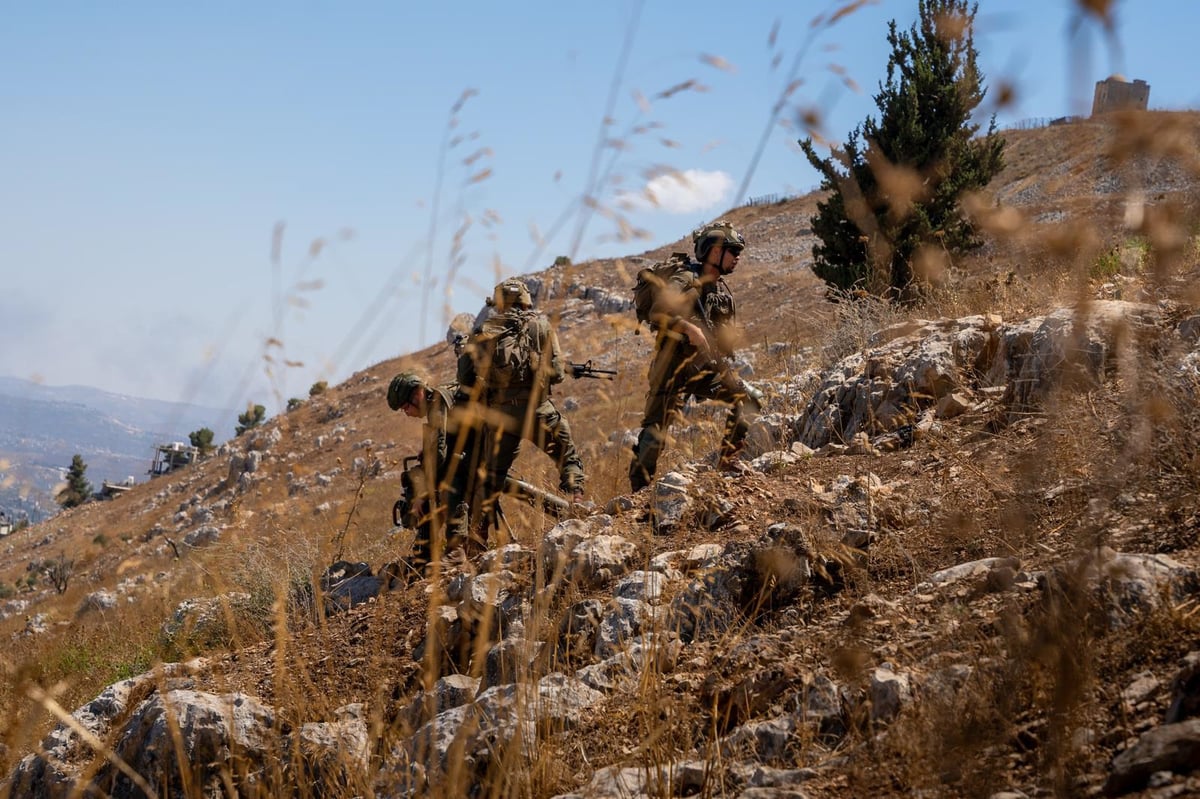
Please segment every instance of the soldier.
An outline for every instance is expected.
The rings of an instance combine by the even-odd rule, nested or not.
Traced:
[[[735,304],[724,278],[735,271],[746,244],[744,237],[727,222],[721,221],[699,228],[692,234],[696,259],[669,274],[655,293],[648,317],[656,336],[654,356],[648,374],[649,388],[642,426],[628,474],[633,492],[647,486],[655,473],[665,442],[665,430],[672,422],[689,395],[730,404],[718,461],[720,469],[734,469],[748,431],[747,410],[757,406],[749,388],[732,373],[725,359],[732,355],[736,323]]]
[[[468,428],[454,409],[454,399],[445,389],[427,385],[414,373],[400,373],[390,381],[387,396],[388,405],[394,411],[402,411],[409,417],[426,419],[422,432],[422,445],[418,466],[404,473],[406,484],[412,486],[408,516],[416,532],[413,551],[407,562],[418,572],[443,551],[466,533],[466,504],[472,485],[469,453],[473,441]],[[447,509],[454,509],[454,516],[447,523]]]
[[[532,310],[532,300],[524,283],[514,278],[498,284],[489,303],[496,312],[476,329],[459,360],[459,390],[483,405],[490,449],[487,460],[487,477],[484,483],[484,511],[490,515],[523,439],[532,441],[555,461],[559,474],[559,489],[576,502],[582,502],[585,476],[568,423],[551,401],[551,386],[563,381],[565,374],[557,337],[546,316]]]

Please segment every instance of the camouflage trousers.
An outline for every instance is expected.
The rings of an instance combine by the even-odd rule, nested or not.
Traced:
[[[490,422],[492,426],[488,470],[484,494],[490,499],[484,503],[490,505],[503,489],[505,480],[518,453],[521,440],[530,440],[554,461],[559,473],[559,489],[569,496],[583,489],[585,477],[581,461],[577,453],[569,424],[550,399],[539,402],[531,414],[527,405],[519,403],[491,406]]]
[[[666,428],[674,422],[688,397],[716,400],[731,405],[726,418],[720,452],[723,461],[733,458],[742,448],[749,429],[747,396],[727,371],[705,368],[695,355],[685,355],[669,343],[657,350],[649,372],[650,386],[639,436],[629,470],[631,490],[636,491],[648,485],[656,472],[658,461],[666,443]]]
[[[464,425],[448,442],[453,453],[443,471],[445,475],[437,486],[435,504],[426,501],[416,524],[412,555],[409,560],[415,567],[420,568],[457,546],[465,546],[470,537],[472,507],[479,511],[483,478],[486,473],[486,453],[481,429]]]

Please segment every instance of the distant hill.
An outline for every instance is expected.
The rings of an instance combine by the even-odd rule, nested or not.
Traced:
[[[118,481],[132,475],[138,482],[145,481],[156,443],[187,439],[190,432],[205,427],[215,430],[218,440],[232,433],[236,412],[184,403],[174,403],[106,392],[85,386],[49,386],[18,378],[0,377],[0,507],[16,518],[28,516],[33,522],[45,518],[58,510],[52,496],[54,486],[77,452],[88,466],[87,477],[97,489],[103,480]]]

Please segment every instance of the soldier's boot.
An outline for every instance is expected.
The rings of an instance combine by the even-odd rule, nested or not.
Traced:
[[[488,548],[488,537],[489,527],[486,515],[475,527],[468,536],[464,544],[464,549],[468,558],[474,558],[486,552]]]
[[[464,547],[470,536],[470,513],[469,506],[465,502],[459,504],[452,516],[447,520],[445,550],[449,552]]]
[[[567,515],[573,518],[583,518],[589,516],[597,510],[597,506],[595,502],[586,499],[582,481],[560,488],[569,498],[569,506],[566,510]]]
[[[636,492],[649,485],[657,468],[657,463],[663,447],[663,439],[661,433],[653,427],[644,427],[639,435],[638,441],[634,448],[634,455],[629,468],[629,477],[632,492]]]
[[[416,568],[421,569],[432,559],[431,522],[425,521],[418,526],[413,544],[412,552],[406,560]]]
[[[385,565],[381,570],[380,575],[383,579],[387,590],[399,590],[412,584],[428,576],[428,564],[420,564],[414,563],[411,555]]]
[[[649,485],[650,478],[636,458],[631,463],[629,470],[629,476],[631,492],[635,493]]]

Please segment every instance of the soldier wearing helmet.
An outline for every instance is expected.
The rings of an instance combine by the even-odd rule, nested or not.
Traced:
[[[394,411],[403,411],[408,417],[424,419],[421,450],[415,474],[406,476],[409,483],[420,487],[420,496],[412,498],[411,515],[416,519],[413,552],[408,559],[409,565],[419,571],[445,549],[446,542],[447,508],[453,508],[456,512],[450,523],[451,536],[465,534],[466,524],[465,511],[460,509],[467,499],[471,474],[462,464],[466,459],[461,456],[470,441],[453,410],[454,400],[447,390],[426,384],[417,374],[405,372],[397,375],[390,381],[387,393],[387,405]]]
[[[487,300],[487,304],[494,308],[498,313],[514,308],[531,309],[533,305],[532,298],[527,287],[524,282],[516,278],[509,278],[497,285],[494,290],[492,297]]]
[[[409,417],[424,418],[422,458],[436,467],[439,473],[449,466],[447,425],[453,401],[449,393],[443,389],[426,385],[415,373],[400,373],[390,381],[387,396],[388,405],[394,411],[402,411]]]
[[[642,425],[629,471],[630,484],[634,492],[648,485],[656,471],[658,461],[665,444],[665,431],[689,396],[720,401],[730,405],[718,460],[721,469],[734,468],[748,430],[747,414],[756,404],[745,385],[730,369],[726,359],[733,354],[737,329],[734,299],[724,279],[735,271],[747,241],[728,221],[719,221],[698,228],[692,236],[696,260],[667,279],[669,284],[657,295],[651,315],[656,333],[655,351],[648,375],[649,387]]]
[[[487,302],[493,313],[478,324],[459,359],[458,379],[460,395],[482,409],[472,415],[485,420],[488,451],[482,517],[476,516],[471,528],[478,539],[485,535],[496,499],[502,489],[523,438],[534,443],[554,460],[559,472],[559,489],[574,501],[582,501],[585,477],[569,424],[551,400],[552,387],[566,377],[557,335],[546,316],[533,310],[533,300],[524,282],[512,277],[499,284]]]

